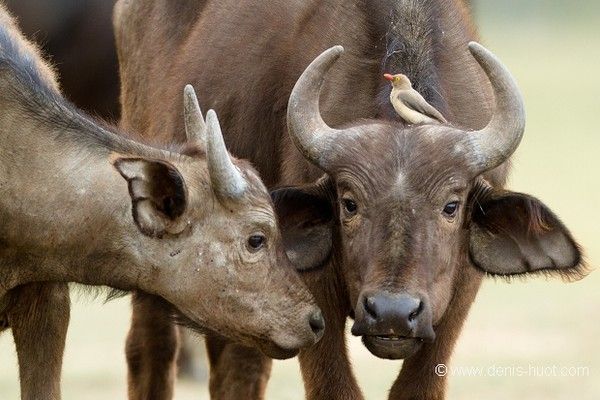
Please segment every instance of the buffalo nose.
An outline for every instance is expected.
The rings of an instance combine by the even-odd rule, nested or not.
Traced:
[[[381,322],[386,321],[386,325],[399,327],[401,331],[413,331],[424,308],[424,304],[421,299],[408,295],[394,295],[386,293],[377,293],[379,294],[369,295],[364,297],[363,304],[365,314],[376,322]]]
[[[309,324],[314,334],[318,337],[322,334],[325,328],[325,321],[320,310],[317,310],[310,315],[309,320]]]

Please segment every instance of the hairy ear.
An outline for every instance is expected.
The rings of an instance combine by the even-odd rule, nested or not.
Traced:
[[[176,234],[181,232],[185,226],[180,219],[187,207],[187,191],[183,177],[174,166],[164,161],[139,158],[119,158],[114,163],[115,168],[127,180],[132,203],[132,213],[134,221],[142,233],[151,237],[161,237],[166,234]]]
[[[331,200],[327,194],[325,185],[320,181],[315,184],[298,187],[286,187],[275,190],[271,193],[280,226],[287,255],[298,271],[306,271],[322,267],[330,255],[332,246],[333,212]]]
[[[515,275],[541,272],[556,273],[568,279],[581,278],[585,273],[580,249],[568,230],[553,212],[537,199],[525,194],[503,191],[489,191],[474,202],[472,212],[472,219],[470,231],[470,256],[473,263],[482,270],[494,275]]]

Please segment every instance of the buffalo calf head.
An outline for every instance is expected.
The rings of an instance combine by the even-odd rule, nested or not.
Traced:
[[[127,182],[131,202],[132,222],[143,235],[132,234],[136,241],[129,240],[123,245],[136,246],[140,264],[155,266],[155,275],[149,287],[177,307],[194,327],[218,333],[246,344],[259,347],[270,356],[278,358],[293,356],[302,347],[315,343],[323,334],[324,322],[320,310],[286,255],[270,195],[250,164],[233,158],[226,150],[218,120],[214,111],[209,111],[205,122],[193,89],[189,85],[185,90],[185,123],[189,149],[194,147],[194,156],[175,153],[164,154],[157,150],[156,157],[134,157],[117,154],[112,164]]]

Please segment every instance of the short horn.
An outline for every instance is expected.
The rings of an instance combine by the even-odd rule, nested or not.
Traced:
[[[208,168],[212,186],[216,194],[222,198],[233,199],[238,199],[244,194],[246,187],[246,182],[238,168],[234,165],[225,145],[220,126],[217,116],[214,110],[208,110],[206,121],[207,127],[206,134],[207,144],[207,158]]]
[[[329,127],[322,119],[319,106],[320,93],[325,76],[344,50],[342,46],[335,46],[325,51],[312,61],[299,78],[292,91],[288,102],[287,117],[288,129],[293,141],[304,157],[321,168],[327,171],[327,157],[331,154],[328,150],[338,134],[343,131]]]
[[[515,80],[509,71],[495,55],[481,45],[472,41],[469,45],[469,49],[475,59],[481,66],[487,75],[493,89],[496,104],[490,122],[481,130],[468,133],[467,138],[473,149],[473,167],[476,174],[478,174],[497,167],[509,158],[517,148],[522,138],[524,132],[526,119],[523,99]]]
[[[200,144],[203,148],[206,141],[206,124],[203,117],[195,91],[192,85],[189,84],[184,87],[184,116],[186,136],[188,143]]]

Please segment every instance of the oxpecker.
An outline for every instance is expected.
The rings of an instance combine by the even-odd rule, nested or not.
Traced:
[[[406,75],[400,74],[393,75],[389,74],[384,74],[384,78],[390,81],[392,85],[392,90],[390,94],[390,100],[395,110],[402,119],[411,124],[420,124],[422,123],[431,124],[448,123],[442,114],[425,100],[416,90],[412,88],[412,84]]]

